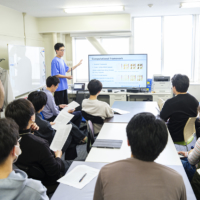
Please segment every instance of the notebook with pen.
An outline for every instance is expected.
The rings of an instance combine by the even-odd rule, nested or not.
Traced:
[[[103,148],[109,148],[116,149],[120,149],[122,144],[123,140],[119,140],[105,139],[98,139],[93,143],[92,147]]]

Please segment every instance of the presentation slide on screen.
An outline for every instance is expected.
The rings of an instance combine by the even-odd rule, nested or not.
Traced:
[[[103,85],[103,87],[116,88],[137,87],[146,87],[147,66],[147,55],[143,54],[145,55],[102,55],[89,55],[89,74],[90,80],[95,79],[97,79],[101,81]]]

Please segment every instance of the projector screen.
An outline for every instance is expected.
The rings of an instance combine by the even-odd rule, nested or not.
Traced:
[[[103,85],[103,88],[146,88],[147,80],[147,54],[130,54],[128,55],[89,55],[88,57],[89,71],[89,81],[93,79],[97,79],[101,81]]]

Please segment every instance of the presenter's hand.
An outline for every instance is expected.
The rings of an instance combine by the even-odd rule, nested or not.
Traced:
[[[68,106],[65,104],[60,104],[59,106],[60,108],[64,108]]]
[[[71,76],[67,76],[67,80],[68,78],[70,80],[74,78]]]
[[[82,61],[81,59],[77,65],[78,66],[80,66],[82,64],[83,58]]]
[[[54,122],[50,122],[50,125],[54,125],[56,123]]]
[[[35,131],[39,130],[39,126],[36,125],[38,124],[34,123],[31,125],[31,131],[34,131],[37,130]]]
[[[74,109],[70,110],[68,110],[68,113],[72,113],[76,110]]]
[[[55,157],[57,157],[61,158],[62,156],[62,151],[60,150],[58,150],[53,153],[55,153]]]
[[[178,154],[183,155],[185,157],[187,157],[187,152],[181,151],[179,151]]]

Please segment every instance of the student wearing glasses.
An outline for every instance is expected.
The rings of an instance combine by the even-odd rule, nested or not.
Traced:
[[[71,80],[74,77],[70,76],[68,76],[67,77],[66,72],[70,72],[82,64],[82,60],[76,65],[71,68],[68,67],[62,58],[64,55],[65,47],[63,43],[58,43],[56,44],[55,44],[54,48],[56,52],[56,56],[53,59],[51,63],[51,76],[56,76],[60,79],[60,83],[59,86],[54,94],[56,105],[64,104],[68,104],[67,90],[68,88],[67,79]]]
[[[19,169],[13,170],[13,165],[21,155],[22,152],[20,146],[19,128],[15,121],[11,119],[0,119],[0,199],[4,199],[11,200],[9,199],[22,200],[26,199],[33,200],[47,200],[49,199],[46,194],[46,188],[42,185],[40,181],[37,181],[32,179],[28,179],[27,174]]]
[[[19,134],[22,138],[20,144],[21,149],[23,153],[18,159],[16,163],[17,166],[21,165],[25,166],[30,167],[34,166],[39,168],[44,171],[44,176],[40,179],[45,186],[56,185],[58,180],[61,176],[65,174],[70,165],[71,165],[72,161],[63,160],[61,159],[62,155],[62,151],[57,151],[53,152],[50,150],[48,141],[35,135],[33,130],[37,130],[39,129],[35,123],[35,111],[34,107],[30,101],[26,99],[17,99],[7,105],[5,113],[6,118],[11,118],[18,124],[19,128]]]

